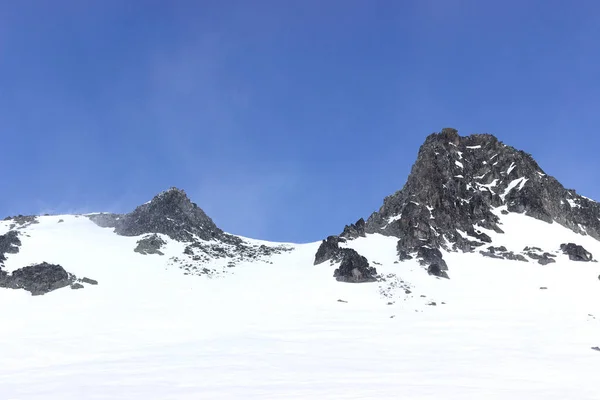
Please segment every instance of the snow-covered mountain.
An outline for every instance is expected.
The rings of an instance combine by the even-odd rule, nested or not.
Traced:
[[[426,138],[404,188],[384,199],[382,208],[320,242],[304,244],[266,242],[225,233],[180,189],[171,188],[127,214],[16,216],[0,222],[0,301],[5,305],[0,330],[0,399],[231,399],[361,399],[374,398],[599,399],[600,390],[594,375],[600,363],[600,318],[600,253],[600,205],[567,189],[541,169],[530,155],[503,144],[490,134],[460,137],[456,130],[447,128]]]

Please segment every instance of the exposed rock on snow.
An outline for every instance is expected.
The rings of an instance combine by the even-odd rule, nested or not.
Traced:
[[[316,253],[315,258],[314,265],[317,265],[329,260],[335,261],[339,261],[340,250],[339,243],[346,241],[336,236],[330,236],[323,240]]]
[[[556,179],[547,175],[529,154],[506,145],[490,134],[477,134],[461,137],[456,129],[446,128],[440,132],[429,135],[419,150],[417,159],[403,189],[385,198],[382,207],[368,218],[363,227],[361,222],[347,226],[341,236],[354,239],[365,234],[377,233],[398,238],[397,250],[400,260],[411,259],[423,246],[450,251],[472,252],[487,243],[491,243],[491,237],[482,230],[503,233],[499,221],[499,214],[520,213],[547,222],[556,222],[577,233],[589,235],[600,240],[600,204],[563,187]],[[488,250],[479,250],[485,256],[515,260],[528,261],[523,255],[508,251]],[[542,264],[554,262],[549,254],[532,253],[530,257]]]
[[[439,264],[435,263],[431,263],[426,271],[430,274],[429,275],[437,276],[437,277],[449,279],[447,272],[441,269]]]
[[[339,236],[350,239],[354,239],[360,237],[366,237],[365,228],[366,224],[364,219],[360,218],[356,223],[345,226],[343,232]]]
[[[39,223],[36,216],[30,216],[19,215],[11,217],[7,217],[3,220],[8,221],[12,221],[9,228],[10,230],[17,229],[22,229],[27,227],[30,225]]]
[[[165,255],[160,250],[166,243],[161,237],[156,234],[152,234],[145,237],[137,242],[137,245],[134,251],[145,255],[152,254]]]
[[[194,271],[204,271],[204,267],[199,269],[200,263],[218,259],[232,258],[238,260],[255,260],[284,252],[291,251],[293,247],[284,245],[272,246],[251,244],[239,237],[225,233],[215,225],[213,221],[195,203],[191,202],[184,191],[176,188],[172,188],[154,197],[151,201],[136,208],[133,212],[124,215],[112,214],[92,214],[87,216],[100,227],[113,228],[117,234],[125,236],[137,236],[145,234],[154,234],[140,240],[135,250],[143,254],[161,254],[160,248],[167,243],[156,234],[163,234],[176,241],[188,243],[186,247],[182,258],[177,257],[170,260],[174,263],[182,262],[180,266],[190,274]]]
[[[204,212],[195,203],[191,202],[184,191],[176,188],[172,188],[154,197],[151,201],[136,208],[133,212],[124,215],[106,214],[94,214],[89,216],[91,220],[103,227],[114,227],[117,234],[125,236],[136,236],[148,233],[161,233],[179,241],[192,241],[197,237],[204,240],[211,240],[221,238],[224,234]]]
[[[54,290],[75,284],[76,278],[73,274],[68,273],[62,266],[43,262],[44,263],[29,266],[18,269],[9,274],[0,270],[0,287],[14,289],[23,289],[30,292],[34,296],[45,294]]]
[[[554,259],[556,255],[546,252],[541,249],[537,247],[530,247],[528,246],[524,248],[523,253],[532,259],[537,260],[539,264],[544,265],[551,263],[555,263],[557,261]]]
[[[0,235],[0,267],[6,259],[6,254],[15,254],[19,252],[19,246],[21,246],[21,242],[18,236],[18,231],[10,231],[4,235]]]
[[[564,254],[568,255],[570,260],[575,261],[579,261],[588,262],[593,260],[593,255],[589,252],[582,246],[578,245],[574,243],[569,243],[567,244],[561,244],[560,249]]]
[[[377,272],[374,267],[370,267],[367,259],[356,252],[354,249],[340,248],[341,260],[340,266],[334,271],[334,276],[338,281],[345,282],[361,283],[364,282],[375,282],[377,279]]]
[[[80,282],[92,285],[98,285],[98,281],[85,277],[79,280]]]
[[[493,246],[489,246],[486,251],[481,250],[479,253],[487,257],[502,259],[513,260],[528,262],[528,261],[523,255],[519,254],[515,254],[514,252],[510,251],[504,246],[495,247]]]
[[[314,266],[320,264],[326,261],[336,262],[340,262],[340,266],[334,271],[334,276],[338,281],[349,282],[374,282],[377,278],[377,272],[375,268],[370,266],[368,261],[365,257],[360,255],[356,250],[349,248],[340,248],[338,243],[347,241],[345,239],[335,236],[330,236],[325,240],[323,240],[315,256]]]

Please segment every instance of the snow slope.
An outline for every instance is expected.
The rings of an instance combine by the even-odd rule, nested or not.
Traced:
[[[83,216],[47,216],[23,230],[21,252],[8,255],[5,269],[9,271],[30,263],[47,261],[61,264],[68,272],[98,280],[100,284],[79,290],[61,289],[36,298],[21,290],[0,290],[3,320],[0,331],[0,399],[401,399],[600,399],[600,387],[596,377],[600,362],[600,353],[589,348],[600,345],[600,263],[576,263],[557,253],[557,263],[543,266],[536,263],[490,259],[477,254],[445,253],[451,280],[433,278],[414,261],[397,262],[396,239],[373,234],[346,243],[366,257],[387,278],[386,282],[358,284],[338,283],[332,276],[335,265],[312,265],[319,243],[294,245],[294,251],[272,256],[269,261],[239,263],[213,279],[205,276],[187,276],[166,260],[182,252],[184,244],[168,240],[164,256],[133,253],[138,238],[118,236],[109,229],[100,228]],[[537,246],[547,251],[556,251],[561,243],[573,241],[600,257],[600,242],[567,229],[517,214],[500,215],[505,235],[486,231],[497,245],[519,253],[525,246]],[[0,222],[0,235],[8,230],[7,222]]]

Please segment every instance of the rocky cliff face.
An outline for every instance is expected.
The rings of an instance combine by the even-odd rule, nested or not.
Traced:
[[[477,134],[461,137],[455,129],[445,128],[440,132],[429,135],[419,150],[417,159],[403,188],[385,199],[382,207],[365,221],[361,220],[346,227],[340,236],[351,240],[372,232],[399,238],[397,248],[400,260],[415,257],[423,260],[424,249],[441,249],[467,252],[492,241],[479,227],[502,233],[497,216],[492,210],[504,206],[503,213],[516,212],[548,222],[556,222],[578,233],[590,235],[600,241],[600,204],[577,194],[574,190],[566,189],[554,178],[546,174],[529,154],[506,145],[490,134]]]

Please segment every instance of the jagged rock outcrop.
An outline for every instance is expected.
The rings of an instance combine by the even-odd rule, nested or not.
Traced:
[[[359,237],[366,237],[365,229],[366,225],[364,218],[360,218],[356,223],[345,226],[343,231],[339,236],[350,239],[355,239]]]
[[[547,222],[555,222],[581,234],[586,234],[600,240],[600,204],[577,194],[574,190],[565,189],[558,181],[544,172],[529,154],[506,145],[490,134],[477,134],[461,137],[456,129],[446,128],[440,132],[429,135],[419,150],[417,159],[403,189],[385,198],[382,207],[368,218],[363,227],[356,224],[347,226],[341,236],[352,239],[364,234],[378,233],[399,238],[397,249],[400,260],[418,257],[422,246],[450,251],[472,252],[491,242],[491,238],[483,229],[503,234],[499,221],[499,214],[513,212],[520,213]],[[478,250],[488,256],[527,261],[523,255],[511,252],[493,251]],[[550,256],[540,256],[537,262],[544,263],[553,262]]]
[[[560,249],[564,254],[568,255],[569,259],[573,261],[577,261],[588,262],[593,260],[593,255],[582,246],[573,243],[560,244]]]
[[[25,228],[33,224],[38,224],[37,216],[33,216],[29,215],[28,216],[20,215],[15,216],[11,216],[4,218],[4,221],[11,221],[9,228],[11,230],[16,229],[20,229]]]
[[[44,263],[29,266],[18,269],[9,274],[4,271],[0,271],[0,288],[21,289],[26,290],[35,296],[42,295],[67,286],[75,285],[77,279],[74,275],[67,272],[62,266],[43,262]]]
[[[314,265],[317,265],[329,260],[339,261],[340,250],[339,243],[341,242],[345,242],[345,239],[342,239],[336,236],[330,236],[323,240],[316,253],[315,258]]]
[[[161,233],[179,241],[195,241],[195,236],[203,240],[223,239],[225,235],[205,213],[195,203],[191,202],[184,191],[176,188],[172,188],[154,197],[151,201],[136,208],[133,212],[124,215],[108,214],[98,214],[90,215],[89,218],[100,226],[114,228],[117,234],[125,236],[136,236],[149,233]]]
[[[6,259],[6,254],[15,254],[19,252],[19,247],[21,246],[21,242],[18,236],[18,231],[10,231],[5,234],[0,236],[0,268]]]
[[[368,282],[377,282],[377,272],[375,268],[370,266],[367,259],[359,254],[353,249],[345,248],[340,249],[341,262],[339,267],[334,272],[334,276],[338,281],[345,282],[359,283]]]
[[[320,264],[326,261],[336,262],[340,262],[339,267],[334,272],[334,276],[338,281],[359,283],[366,282],[375,282],[377,279],[377,273],[376,268],[370,266],[368,260],[353,249],[340,247],[339,243],[346,242],[346,239],[335,236],[330,236],[325,240],[323,240],[315,256],[314,266]]]
[[[154,254],[163,255],[165,254],[159,250],[167,243],[160,237],[156,234],[151,234],[138,241],[136,247],[134,251],[144,255]]]

